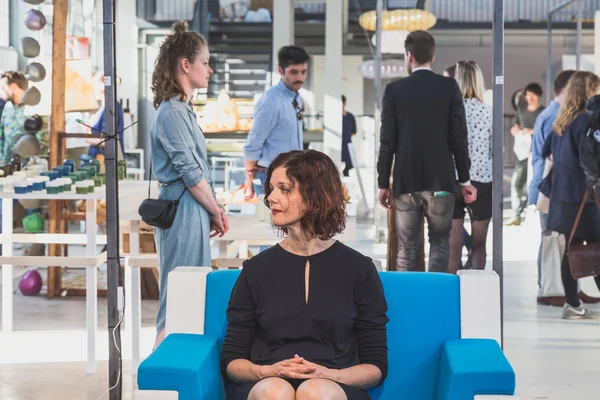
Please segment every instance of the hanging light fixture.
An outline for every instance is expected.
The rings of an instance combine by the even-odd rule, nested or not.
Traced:
[[[417,9],[399,9],[390,11],[384,10],[382,13],[382,31],[393,30],[404,30],[408,31],[423,30],[428,30],[436,24],[437,20],[433,14],[425,10]],[[362,14],[359,19],[360,24],[366,31],[375,31],[377,22],[376,11],[369,11]]]
[[[44,80],[46,76],[46,71],[45,67],[41,64],[37,62],[32,62],[26,66],[25,77],[33,82],[40,82]]]
[[[21,39],[22,49],[22,53],[23,57],[28,58],[34,58],[39,56],[40,52],[40,46],[39,42],[35,39],[31,37],[23,37]]]
[[[407,72],[404,64],[401,60],[393,59],[383,60],[381,66],[381,79],[389,79],[401,77],[406,76]],[[375,68],[376,68],[374,60],[367,60],[362,63],[358,66],[358,70],[361,75],[365,78],[370,79],[375,79]]]
[[[33,31],[39,31],[43,29],[46,25],[47,21],[45,16],[41,11],[34,9],[30,9],[25,15],[25,24],[27,28]]]

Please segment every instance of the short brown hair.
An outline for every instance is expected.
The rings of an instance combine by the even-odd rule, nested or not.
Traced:
[[[410,33],[405,40],[405,50],[412,54],[418,64],[426,64],[432,62],[435,54],[435,39],[428,31],[418,30]]]
[[[178,95],[183,100],[185,92],[176,78],[177,69],[180,59],[185,58],[193,62],[202,49],[207,46],[207,42],[204,37],[195,32],[188,31],[188,24],[184,20],[173,24],[172,28],[173,33],[168,35],[160,47],[159,54],[156,60],[155,67],[152,78],[152,90],[154,94],[153,106],[157,109],[163,101],[167,100]]]
[[[455,64],[448,67],[444,70],[448,75],[448,77],[453,78],[455,78],[456,74],[457,64]]]
[[[9,71],[2,73],[0,79],[6,79],[6,85],[16,84],[20,89],[24,90],[28,90],[28,81],[22,73],[17,71]]]
[[[333,161],[326,154],[313,150],[293,151],[281,154],[275,158],[268,168],[265,186],[265,206],[270,207],[268,198],[272,191],[269,183],[274,170],[280,167],[286,168],[286,174],[293,186],[297,186],[303,199],[307,206],[307,210],[301,220],[301,225],[304,231],[312,238],[327,240],[344,231],[346,224],[346,208],[343,187],[339,171]],[[279,228],[287,236],[287,227]]]
[[[559,96],[563,90],[567,85],[571,77],[575,74],[576,70],[562,70],[556,77],[554,83],[554,90],[555,96]]]

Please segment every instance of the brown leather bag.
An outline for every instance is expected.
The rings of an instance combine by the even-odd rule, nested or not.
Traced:
[[[586,190],[573,227],[571,233],[568,246],[568,257],[570,265],[570,269],[572,276],[576,279],[592,276],[600,275],[600,243],[592,243],[572,244],[573,239],[581,218],[583,210],[587,202],[590,190]],[[595,187],[592,187],[596,204],[600,206],[599,201]]]

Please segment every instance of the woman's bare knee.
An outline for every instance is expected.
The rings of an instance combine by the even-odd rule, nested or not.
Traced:
[[[294,390],[290,383],[281,378],[271,377],[272,378],[267,378],[257,383],[249,393],[248,400],[293,400],[295,395]]]
[[[298,388],[296,392],[295,400],[348,400],[342,388],[333,381],[324,379],[311,379],[302,383]]]

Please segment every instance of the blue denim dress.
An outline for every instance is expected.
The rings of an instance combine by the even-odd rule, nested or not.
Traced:
[[[175,97],[159,105],[157,116],[151,128],[151,156],[153,173],[158,181],[164,184],[161,188],[160,199],[177,200],[186,187],[193,187],[204,179],[210,183],[210,170],[207,161],[206,140],[197,122],[196,117],[191,105]],[[195,199],[189,191],[185,191],[181,199],[173,225],[168,230],[154,228],[155,240],[160,262],[160,284],[159,307],[156,325],[157,333],[165,327],[165,320],[168,273],[178,266],[211,266],[210,237],[210,216],[206,209]]]

